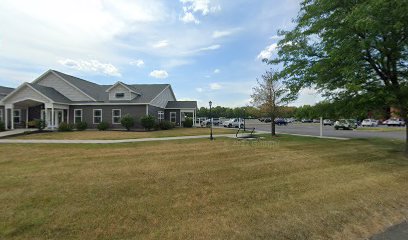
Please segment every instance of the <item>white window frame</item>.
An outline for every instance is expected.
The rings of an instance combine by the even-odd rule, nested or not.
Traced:
[[[103,113],[102,109],[93,109],[93,124],[98,124],[102,122],[103,122]],[[95,116],[95,111],[100,111],[101,115],[100,113],[100,116]],[[100,118],[100,122],[95,122],[95,117],[99,117]]]
[[[170,122],[174,123],[178,122],[177,121],[177,112],[170,112]],[[174,113],[174,122],[172,120],[172,116]]]
[[[121,124],[121,109],[112,109],[112,124],[117,124]],[[116,118],[114,117],[119,117],[119,121],[116,123],[115,123],[114,119]],[[115,116],[114,113],[115,111],[119,111],[119,116]]]
[[[4,120],[3,109],[0,109],[0,121],[3,122],[4,122]]]
[[[81,109],[74,109],[74,115],[73,113],[74,117],[74,123],[77,123],[76,118],[80,116],[76,116],[76,111],[80,111],[81,113],[80,118],[81,118],[80,122],[82,122],[83,118],[83,110]]]
[[[14,124],[18,124],[21,123],[21,109],[13,109],[14,113],[13,111],[13,120]],[[14,121],[17,116],[19,120],[18,122]],[[17,111],[19,113],[18,116],[15,114],[14,115],[15,111]]]
[[[164,120],[164,111],[158,111],[158,120],[160,121]]]

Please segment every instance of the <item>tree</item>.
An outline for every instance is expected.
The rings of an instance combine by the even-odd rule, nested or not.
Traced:
[[[126,128],[127,131],[131,131],[129,130],[134,126],[135,122],[133,117],[129,114],[127,114],[123,117],[122,117],[121,121],[121,125]]]
[[[262,75],[261,79],[257,79],[258,86],[254,87],[252,95],[251,94],[252,103],[256,106],[260,107],[271,119],[271,135],[276,137],[275,124],[275,119],[278,115],[282,106],[286,105],[293,97],[291,96],[289,91],[281,82],[278,75],[276,71],[266,71],[266,73]]]
[[[298,17],[294,20],[296,25],[291,31],[278,31],[283,38],[278,44],[278,52],[277,57],[266,61],[271,64],[278,64],[283,65],[283,69],[280,73],[288,87],[295,93],[304,87],[314,86],[322,91],[327,97],[347,96],[351,97],[364,96],[371,96],[372,100],[381,99],[390,106],[396,106],[400,111],[401,117],[407,120],[408,104],[408,5],[408,1],[394,0],[367,0],[345,1],[319,0],[303,0]],[[408,155],[408,124],[406,130],[406,151]]]

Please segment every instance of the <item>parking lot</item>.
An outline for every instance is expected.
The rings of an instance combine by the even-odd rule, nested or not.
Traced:
[[[380,131],[383,130],[387,130],[385,126],[373,127],[372,131],[364,129],[366,131],[360,130],[336,130],[331,126],[323,126],[323,136],[335,137],[356,138],[383,138],[405,140],[405,134],[404,127],[392,127],[392,131]],[[276,126],[276,131],[279,133],[284,133],[297,134],[319,136],[320,134],[320,128],[319,124],[313,123],[290,123],[285,126]],[[270,131],[271,127],[271,123],[263,123],[256,119],[252,119],[250,120],[246,120],[246,128],[254,128],[261,131]]]

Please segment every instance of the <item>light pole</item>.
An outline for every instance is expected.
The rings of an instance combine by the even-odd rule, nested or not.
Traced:
[[[213,125],[212,122],[212,112],[211,114],[212,101],[209,101],[209,108],[210,112],[209,113],[210,117],[209,115],[210,119],[210,140],[214,140],[213,136],[212,125]]]

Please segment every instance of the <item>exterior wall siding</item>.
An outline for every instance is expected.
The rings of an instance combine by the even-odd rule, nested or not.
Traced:
[[[167,87],[164,91],[155,98],[151,103],[152,104],[159,107],[164,108],[166,107],[168,101],[176,101],[176,99],[174,98],[172,93],[170,87]]]
[[[5,118],[4,120],[5,112],[5,107],[1,105],[0,106],[0,122],[2,122],[4,123]]]
[[[74,87],[70,85],[63,80],[58,77],[54,74],[53,73],[49,73],[37,82],[40,86],[41,85],[54,88],[56,90],[72,101],[94,101],[91,99],[87,96]]]
[[[178,109],[166,109],[165,112],[165,120],[170,121],[170,112],[176,112],[176,126],[180,126],[180,110]]]
[[[25,86],[13,95],[10,98],[6,99],[5,104],[7,104],[17,102],[26,99],[32,99],[41,102],[49,103],[50,101],[46,98],[41,95],[29,87],[27,86]]]
[[[163,111],[164,113],[164,108],[160,108],[155,106],[149,105],[148,108],[148,114],[155,117],[157,121],[158,117],[158,111]]]
[[[133,96],[132,95],[132,94],[128,89],[123,86],[119,84],[114,87],[114,88],[109,91],[109,100],[131,100]],[[116,93],[124,93],[124,97],[122,98],[116,98]]]
[[[122,124],[112,124],[112,109],[121,109],[121,115],[122,117],[127,114],[130,114],[135,120],[135,124],[134,128],[142,128],[140,124],[140,118],[146,115],[146,105],[97,105],[93,106],[89,105],[85,105],[83,106],[70,106],[69,113],[69,122],[74,124],[74,109],[82,109],[82,121],[87,122],[88,128],[93,129],[97,128],[97,124],[93,124],[93,109],[102,109],[102,121],[106,122],[110,124],[110,128],[115,129],[123,129]]]

